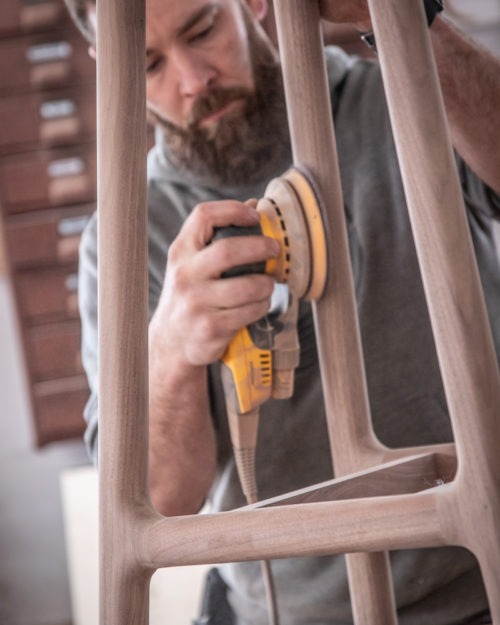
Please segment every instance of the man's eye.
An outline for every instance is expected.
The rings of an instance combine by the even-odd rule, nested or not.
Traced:
[[[212,22],[211,24],[203,28],[199,31],[194,34],[190,37],[190,42],[193,42],[200,41],[206,38],[210,35],[213,30],[214,25]]]
[[[146,74],[152,74],[159,70],[161,66],[163,59],[160,57],[156,58],[152,58],[154,59],[147,61],[146,66]]]

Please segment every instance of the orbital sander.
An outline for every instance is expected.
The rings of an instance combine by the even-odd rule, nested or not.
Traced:
[[[256,208],[260,216],[260,224],[253,228],[238,227],[218,228],[213,239],[230,236],[263,235],[275,239],[279,244],[278,256],[265,262],[236,267],[225,273],[224,277],[260,272],[274,277],[276,285],[269,312],[265,317],[239,330],[231,341],[222,357],[222,375],[231,437],[237,469],[243,492],[248,503],[255,503],[258,497],[255,468],[255,458],[260,406],[270,398],[285,399],[293,395],[294,372],[299,363],[299,344],[297,326],[300,299],[316,300],[322,295],[327,278],[327,252],[326,239],[318,196],[307,176],[296,168],[292,168],[283,175],[270,182]],[[270,623],[276,625],[278,617],[269,562],[263,562],[263,571],[266,590]]]

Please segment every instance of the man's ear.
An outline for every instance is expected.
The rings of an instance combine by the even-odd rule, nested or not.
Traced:
[[[259,22],[263,20],[266,16],[268,12],[268,0],[245,0],[246,3],[249,9],[252,14]]]
[[[97,11],[96,4],[92,2],[87,2],[86,7],[87,19],[89,28],[93,33],[93,38],[94,42],[96,41],[97,33]],[[94,43],[89,46],[88,51],[89,56],[95,61],[96,59],[96,47]]]

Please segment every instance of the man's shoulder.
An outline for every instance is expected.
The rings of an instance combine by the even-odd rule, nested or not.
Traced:
[[[361,62],[361,58],[359,57],[347,54],[344,50],[336,46],[329,45],[324,48],[324,52],[326,64],[328,79],[331,88],[337,87],[351,72],[355,68],[357,64]]]
[[[344,88],[347,83],[357,88],[365,83],[376,82],[380,82],[380,70],[379,65],[376,59],[370,59],[348,54],[340,48],[335,46],[327,46],[324,50],[328,81],[331,93],[333,94]]]
[[[201,187],[189,178],[189,174],[179,171],[171,164],[167,158],[161,141],[157,139],[156,143],[148,154],[147,169],[148,207],[149,218],[154,221],[158,220],[163,221],[171,219],[177,220],[178,218],[185,219],[194,205],[204,198]]]

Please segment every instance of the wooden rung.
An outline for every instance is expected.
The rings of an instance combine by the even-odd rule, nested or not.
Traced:
[[[419,492],[452,481],[456,471],[456,458],[430,453],[425,455],[411,457],[407,459],[399,460],[351,475],[342,477],[280,496],[261,501],[250,506],[254,509],[279,505],[304,504],[317,502],[346,500],[358,498],[378,497],[414,493]]]
[[[215,563],[279,558],[312,555],[318,556],[350,552],[440,546],[447,544],[440,524],[439,507],[444,485],[416,494],[257,508],[244,508],[233,511],[206,515],[150,519],[136,519],[141,538],[137,554],[138,560],[149,567],[179,566],[200,563]]]

